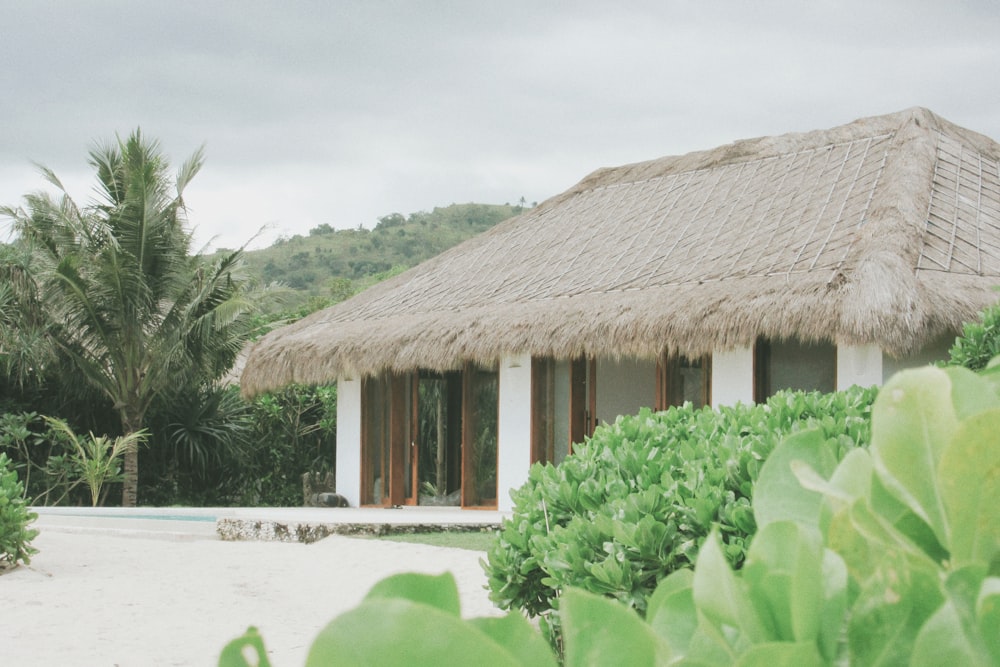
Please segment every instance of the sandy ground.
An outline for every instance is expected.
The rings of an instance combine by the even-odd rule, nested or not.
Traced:
[[[58,665],[91,666],[216,665],[221,647],[253,625],[260,629],[275,667],[302,666],[315,635],[332,617],[357,605],[375,582],[393,573],[411,571],[434,573],[451,570],[459,585],[463,617],[499,615],[488,599],[480,563],[481,552],[333,536],[310,545],[269,542],[228,542],[204,539],[192,540],[47,531],[43,530],[32,544],[40,550],[31,563],[0,576],[0,665],[25,667]]]

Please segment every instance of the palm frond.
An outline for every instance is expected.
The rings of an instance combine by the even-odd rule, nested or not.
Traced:
[[[176,179],[176,188],[179,199],[189,183],[200,170],[204,163],[204,145],[202,145],[184,162],[178,172]]]

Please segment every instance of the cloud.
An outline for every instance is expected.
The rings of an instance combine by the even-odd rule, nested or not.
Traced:
[[[188,190],[192,221],[202,237],[232,247],[266,224],[276,233],[304,233],[321,222],[343,227],[374,224],[380,216],[467,201],[539,201],[556,194],[599,167],[704,149],[741,138],[834,126],[856,118],[921,105],[971,129],[1000,138],[1000,105],[992,82],[1000,55],[1000,15],[990,2],[818,0],[741,3],[664,1],[551,3],[471,3],[455,0],[197,3],[134,3],[123,0],[51,0],[37,4],[0,0],[7,27],[0,49],[0,87],[6,94],[0,109],[0,203],[10,203],[42,182],[33,179],[32,159],[44,163],[86,191],[86,153],[91,143],[137,127],[158,138],[177,164],[205,143],[207,164]]]

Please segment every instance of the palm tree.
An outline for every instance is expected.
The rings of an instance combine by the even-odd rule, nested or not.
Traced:
[[[69,360],[85,380],[99,388],[114,403],[125,437],[142,430],[151,401],[166,390],[217,379],[227,371],[249,334],[249,317],[255,303],[248,278],[242,272],[242,248],[212,260],[191,253],[191,235],[187,228],[182,191],[203,165],[203,154],[200,148],[182,165],[173,182],[168,173],[169,164],[156,141],[147,141],[138,129],[127,138],[91,149],[89,163],[96,170],[98,199],[84,208],[77,205],[52,171],[42,167],[43,176],[61,192],[57,199],[45,193],[27,195],[24,208],[1,208],[0,213],[11,218],[19,237],[16,241],[31,252],[30,268],[39,290],[37,301],[45,311],[46,335],[59,353]],[[139,455],[133,448],[124,457],[123,506],[136,506]]]

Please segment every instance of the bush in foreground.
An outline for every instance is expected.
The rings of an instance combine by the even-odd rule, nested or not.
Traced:
[[[829,394],[783,391],[763,404],[693,410],[689,405],[654,414],[647,409],[598,428],[590,439],[580,445],[557,467],[535,464],[526,483],[512,493],[514,508],[483,565],[488,576],[491,599],[502,609],[521,609],[530,616],[545,615],[554,607],[560,591],[573,587],[616,599],[644,614],[648,598],[660,580],[676,570],[692,566],[713,525],[718,526],[721,546],[728,562],[741,566],[756,525],[750,505],[753,487],[765,459],[784,436],[806,428],[817,428],[840,455],[869,441],[871,404],[878,390],[856,388]]]
[[[38,530],[29,529],[29,524],[37,518],[37,514],[30,512],[23,498],[23,487],[5,454],[0,452],[0,568],[16,566],[19,562],[30,563],[30,557],[37,551],[29,544],[37,535]]]

